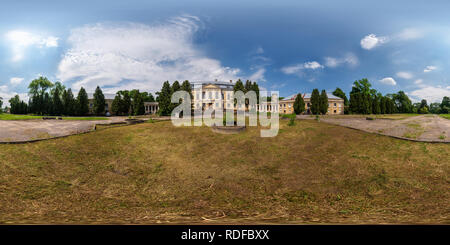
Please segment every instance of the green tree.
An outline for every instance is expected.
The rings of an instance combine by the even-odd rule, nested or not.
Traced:
[[[39,78],[32,80],[28,87],[29,91],[29,96],[31,97],[30,112],[37,114],[43,115],[44,114],[48,114],[50,110],[49,109],[48,107],[49,103],[49,97],[46,102],[45,100],[45,94],[47,90],[53,87],[53,83],[51,82],[45,77],[40,76]]]
[[[446,96],[444,96],[441,103],[440,108],[441,108],[440,113],[445,114],[446,114],[450,113],[450,98]]]
[[[112,103],[111,109],[111,113],[114,115],[121,115],[123,113],[121,109],[122,101],[121,93],[117,92],[115,97]]]
[[[310,103],[311,101],[311,113],[315,115],[318,115],[320,112],[320,97],[319,90],[317,89],[313,89],[311,96]]]
[[[171,87],[169,82],[167,81],[165,82],[164,82],[161,90],[158,94],[157,102],[159,103],[159,114],[162,115],[166,116],[171,114]]]
[[[340,98],[344,99],[344,114],[349,114],[349,101],[345,93],[341,89],[337,87],[333,92],[332,94],[335,96],[336,96]]]
[[[71,88],[67,89],[69,90],[64,90],[63,95],[64,113],[66,115],[71,115],[69,116],[76,115],[77,106],[76,108],[76,101],[72,92]]]
[[[320,96],[320,105],[319,107],[320,113],[324,115],[327,114],[328,110],[328,98],[327,94],[325,90],[322,90]]]
[[[126,91],[121,91],[122,97],[123,98],[122,101],[120,108],[121,108],[121,112],[125,115],[131,115],[131,109],[132,105],[130,93],[129,91],[125,90]]]
[[[428,105],[426,100],[424,99],[422,99],[420,104],[419,106],[418,113],[423,114],[425,114],[429,113],[430,109]]]
[[[3,107],[2,109],[3,103],[3,99],[4,98],[0,97],[0,114],[3,113]]]
[[[88,114],[89,112],[89,103],[88,96],[85,89],[82,87],[81,86],[79,93],[78,91],[77,100],[77,113],[79,116],[83,116]]]
[[[380,113],[382,114],[386,114],[386,97],[385,97],[380,94]]]
[[[296,115],[302,114],[305,110],[305,103],[301,93],[298,93],[294,102],[294,111]]]
[[[100,115],[104,113],[106,104],[104,95],[100,87],[98,85],[93,96],[94,97],[93,106],[93,111],[96,115]]]
[[[403,91],[399,91],[397,94],[393,94],[393,99],[395,104],[397,108],[397,111],[401,113],[408,113],[412,112],[412,107],[413,109],[412,103],[408,96]]]
[[[62,115],[64,111],[63,103],[61,99],[60,92],[59,88],[57,88],[53,93],[52,102],[52,106],[51,113],[54,115]]]
[[[49,88],[53,87],[53,83],[51,82],[45,77],[40,76],[38,79],[34,79],[28,86],[29,92],[30,95],[34,95],[38,94],[42,96],[44,96],[44,94]]]
[[[145,114],[145,108],[143,99],[139,90],[138,90],[133,93],[132,106],[132,114],[136,116],[137,115],[141,115]]]
[[[244,86],[244,85],[240,79],[238,79],[233,87],[233,90],[235,94],[237,91],[241,91],[245,93],[247,92]]]
[[[440,105],[442,104],[438,103],[431,103],[429,107],[430,113],[437,114],[441,113],[440,112]]]
[[[47,92],[45,92],[42,105],[43,107],[43,115],[50,115],[54,112],[52,112],[53,105],[52,100],[49,93]]]
[[[192,92],[192,87],[189,81],[187,80],[186,80],[181,84],[181,88],[180,89],[189,93],[191,97],[191,99],[193,99]]]

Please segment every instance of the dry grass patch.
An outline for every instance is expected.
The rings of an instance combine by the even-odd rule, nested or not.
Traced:
[[[448,145],[408,142],[308,120],[300,120],[293,126],[287,126],[288,120],[282,120],[279,136],[272,138],[260,138],[260,128],[249,127],[245,132],[235,135],[214,134],[208,127],[173,127],[170,122],[147,123],[132,126],[108,128],[88,134],[23,145],[0,145],[0,222],[25,223],[153,223],[157,222],[188,223],[202,222],[206,219],[221,223],[258,223],[262,222],[293,223],[321,222],[326,223],[448,223],[448,204],[450,200],[448,191],[450,150]]]

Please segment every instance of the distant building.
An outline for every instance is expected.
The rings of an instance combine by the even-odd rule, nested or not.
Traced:
[[[110,113],[111,113],[112,103],[115,97],[115,94],[104,94],[105,100],[105,114],[109,112]],[[89,114],[94,114],[94,98],[93,93],[86,93],[88,94],[89,108]]]
[[[192,103],[194,110],[205,110],[210,108],[214,109],[218,109],[223,108],[223,110],[230,109],[234,109],[233,92],[234,83],[230,80],[229,82],[218,81],[213,81],[195,82],[191,83],[192,87],[192,94],[193,98]]]
[[[145,114],[155,114],[159,109],[159,103],[157,102],[144,102],[145,112]]]
[[[327,114],[331,115],[338,114],[344,114],[344,99],[338,97],[331,94],[327,93],[328,101],[328,110]],[[294,113],[293,105],[296,98],[297,94],[293,95],[285,98],[284,99],[279,101],[279,109],[280,109],[279,113],[286,114],[290,114]],[[305,114],[311,114],[311,105],[310,101],[311,97],[311,94],[307,93],[302,95],[305,103]]]

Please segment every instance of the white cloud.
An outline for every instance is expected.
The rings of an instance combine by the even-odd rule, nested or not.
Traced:
[[[10,79],[10,83],[13,85],[17,85],[21,83],[23,83],[21,82],[25,79],[24,78],[18,77],[13,77]]]
[[[158,91],[164,81],[185,80],[195,81],[202,80],[236,80],[240,69],[223,66],[219,60],[206,57],[203,52],[194,47],[192,39],[201,26],[198,17],[185,15],[172,19],[167,23],[152,26],[136,23],[108,24],[102,23],[86,26],[72,30],[68,41],[71,47],[64,55],[59,64],[57,78],[65,82],[74,82],[71,87],[78,89],[82,86],[89,90],[93,90],[97,85],[107,87],[105,91],[111,93],[121,89],[129,89],[133,88],[150,91]]]
[[[431,72],[432,71],[438,68],[435,66],[426,66],[426,68],[424,70],[425,73]]]
[[[402,40],[410,40],[420,38],[424,36],[424,32],[422,30],[415,28],[407,28],[403,30],[398,34],[397,33],[396,38]]]
[[[260,68],[255,72],[248,78],[249,80],[259,82],[266,81],[264,75],[264,74],[266,71],[266,69],[264,68]]]
[[[422,79],[418,79],[413,82],[416,84],[422,84],[423,80]]]
[[[349,53],[344,56],[340,58],[330,57],[325,57],[325,66],[333,68],[341,65],[342,64],[347,64],[351,66],[355,66],[359,64],[359,61],[357,57],[352,53]]]
[[[397,72],[396,75],[397,77],[405,79],[409,79],[413,78],[413,76],[410,72],[400,71],[402,72]]]
[[[313,69],[323,68],[323,66],[319,63],[315,61],[311,61],[313,62],[308,62],[304,63],[304,68],[307,69],[311,69],[315,70]]]
[[[428,103],[437,102],[441,102],[443,97],[446,96],[450,96],[450,87],[442,88],[440,87],[426,86],[419,89],[409,92],[409,93],[415,100],[419,101],[422,99],[426,99]]]
[[[7,85],[3,85],[1,86],[0,87],[0,96],[2,99],[3,103],[3,107],[6,106],[10,106],[9,101],[9,99],[13,97],[18,94],[21,100],[28,102],[29,98],[27,93],[18,93],[10,91]]]
[[[38,35],[28,32],[18,30],[9,31],[6,35],[6,38],[11,42],[12,50],[13,54],[12,61],[16,62],[22,60],[25,55],[26,48],[30,46],[35,46],[39,48],[44,48],[57,47],[59,38],[52,36],[44,36]]]
[[[312,61],[310,62],[306,62],[301,64],[291,65],[293,66],[288,66],[281,68],[281,71],[286,74],[292,74],[301,73],[302,70],[307,69],[315,70],[321,68],[323,68],[323,65],[322,65],[316,61]]]
[[[386,37],[380,36],[382,37],[378,37],[374,34],[370,34],[361,39],[360,44],[363,49],[370,50],[388,41],[388,38]]]
[[[384,78],[380,80],[379,81],[384,84],[391,85],[396,85],[396,81],[391,77],[387,77],[385,78]]]

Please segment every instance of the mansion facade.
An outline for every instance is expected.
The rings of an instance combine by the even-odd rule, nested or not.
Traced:
[[[219,109],[241,110],[243,109],[247,110],[252,109],[247,106],[242,105],[241,108],[235,108],[233,97],[233,90],[234,84],[230,79],[230,82],[194,82],[192,92],[193,97],[192,106],[194,110]],[[259,112],[278,112],[282,114],[290,114],[294,113],[293,107],[297,94],[281,99],[278,104],[273,104],[270,102],[266,102],[256,105],[256,110]],[[338,114],[344,114],[344,99],[338,97],[327,93],[328,101],[328,110],[327,114],[333,115]],[[311,102],[310,104],[311,94],[306,93],[302,95],[305,103],[305,114],[311,114]]]
[[[219,81],[198,82],[191,83],[193,100],[191,101],[193,110],[221,109],[226,110],[249,110],[250,105],[243,105],[239,108],[236,108],[233,97],[235,84],[231,80],[228,82]],[[261,112],[278,112],[282,114],[290,114],[294,113],[293,107],[297,94],[281,99],[278,104],[273,104],[270,102],[263,102],[256,105],[256,111]],[[327,94],[329,106],[327,114],[333,115],[336,114],[344,114],[344,100],[331,94]],[[145,114],[155,114],[158,112],[159,108],[158,102],[144,102]],[[113,102],[115,95],[113,94],[104,94],[105,98],[105,114],[111,113],[112,102]],[[305,103],[305,114],[311,114],[311,104],[310,102],[311,94],[307,93],[302,95]],[[89,106],[90,113],[93,113],[93,94],[88,94]]]

